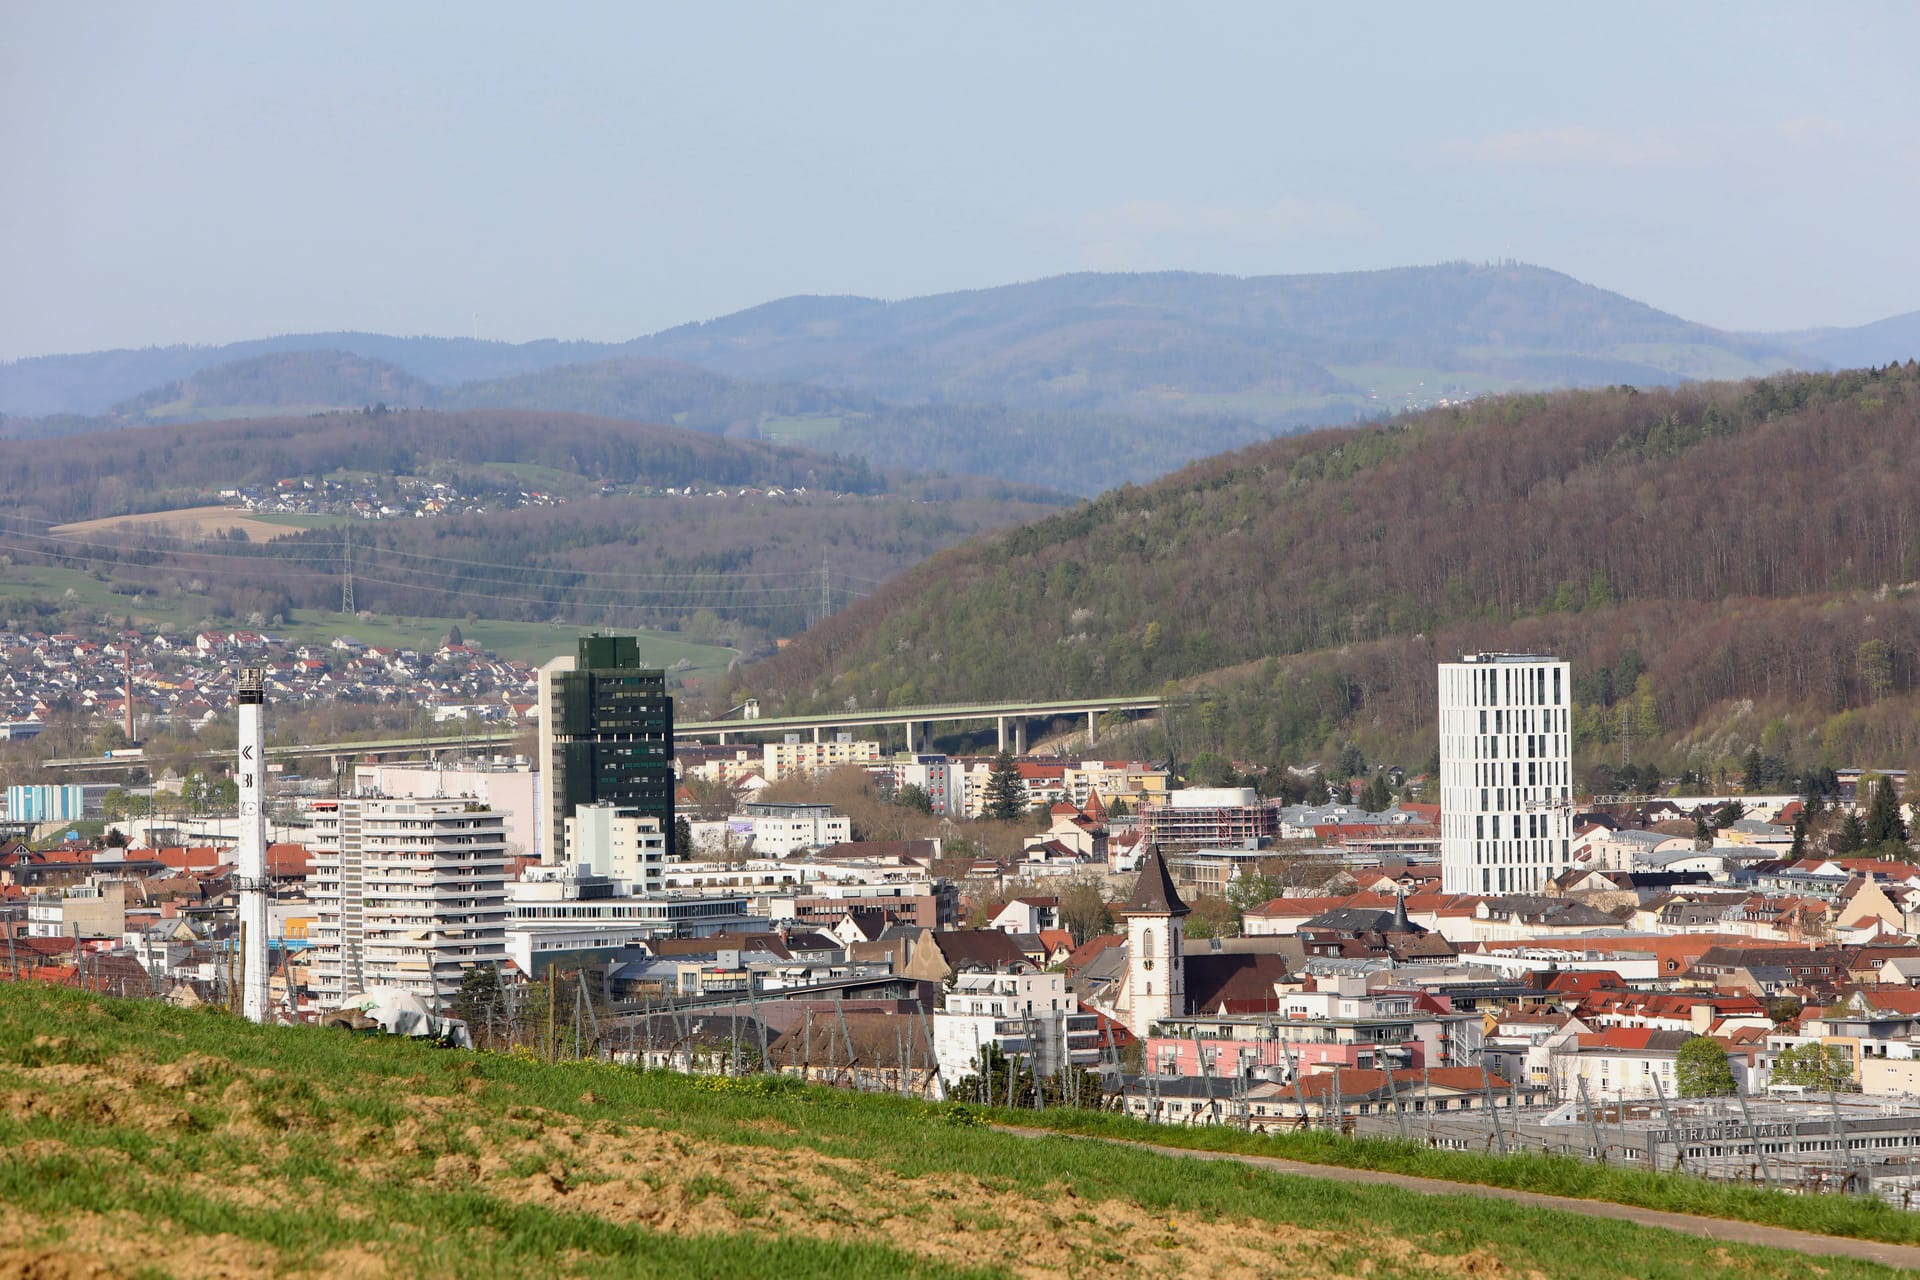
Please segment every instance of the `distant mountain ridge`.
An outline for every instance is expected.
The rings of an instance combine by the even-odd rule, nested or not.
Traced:
[[[521,344],[344,333],[284,336],[218,348],[174,348],[50,357],[0,367],[0,437],[52,436],[122,426],[358,409],[371,404],[442,409],[504,408],[583,413],[808,446],[890,467],[903,456],[919,467],[1042,482],[1083,495],[1155,478],[1195,459],[1300,429],[1377,418],[1507,391],[1749,378],[1789,368],[1816,369],[1920,341],[1920,313],[1853,330],[1767,336],[1713,330],[1543,267],[1453,263],[1370,272],[1247,278],[1189,273],[1081,274],[891,302],[850,296],[793,297],[621,343],[547,341]]]
[[[851,296],[796,296],[620,343],[545,340],[523,343],[343,332],[285,335],[218,346],[178,346],[37,357],[0,365],[0,414],[100,414],[116,403],[221,364],[282,351],[336,350],[388,362],[436,386],[505,379],[563,366],[624,357],[671,358],[741,379],[833,383],[895,400],[954,400],[1084,408],[1137,398],[1142,388],[1246,389],[1250,377],[1294,393],[1339,392],[1347,379],[1325,366],[1439,360],[1460,370],[1581,379],[1608,368],[1654,380],[1761,372],[1812,354],[1787,339],[1833,344],[1857,330],[1824,330],[1806,335],[1733,334],[1689,322],[1543,267],[1451,264],[1324,275],[1240,277],[1191,273],[1081,274],[891,302]],[[1102,351],[1134,371],[1103,384]]]

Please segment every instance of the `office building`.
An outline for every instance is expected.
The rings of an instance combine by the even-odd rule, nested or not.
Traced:
[[[1483,894],[1536,893],[1571,863],[1570,665],[1546,655],[1487,653],[1439,665],[1439,752],[1441,761],[1442,875],[1445,892]]]
[[[565,846],[566,820],[583,804],[610,803],[658,821],[672,853],[674,827],[673,709],[664,671],[641,667],[634,637],[592,636],[580,638],[576,655],[554,659],[540,670],[540,765],[542,780],[537,840],[543,863],[564,864],[575,860]]]

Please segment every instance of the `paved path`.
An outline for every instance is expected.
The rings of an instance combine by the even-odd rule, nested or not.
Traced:
[[[1826,1235],[1742,1221],[1684,1214],[1594,1200],[1571,1198],[1485,1185],[1250,1155],[1058,1133],[1054,1131],[1015,1126],[994,1125],[999,1131],[1026,1138],[1071,1137],[1086,1141],[1112,1142],[1177,1157],[1238,1163],[1289,1175],[1396,1188],[1424,1194],[1473,1195],[1527,1205],[1663,1228],[1717,1241],[1780,1248],[1808,1254],[1858,1259],[1920,1274],[1920,1247]]]

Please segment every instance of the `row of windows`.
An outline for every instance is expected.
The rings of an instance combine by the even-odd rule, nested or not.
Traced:
[[[1470,671],[1469,684],[1473,703],[1477,706],[1564,706],[1563,674],[1565,663],[1528,666],[1515,664],[1473,667]]]

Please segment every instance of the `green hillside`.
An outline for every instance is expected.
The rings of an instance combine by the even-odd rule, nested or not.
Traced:
[[[1625,701],[1631,732],[1664,748],[1724,727],[1731,707],[1749,722],[1714,753],[1874,751],[1889,765],[1920,757],[1920,740],[1901,726],[1920,671],[1920,540],[1911,495],[1920,483],[1920,365],[1907,368],[1640,392],[1629,389],[1514,396],[1253,446],[937,557],[747,673],[754,693],[793,708],[1135,692],[1209,676],[1210,715],[1186,745],[1272,762],[1325,751],[1356,735],[1428,754],[1435,657],[1476,649],[1544,647],[1576,661],[1588,748],[1614,744]]]
[[[1375,1276],[1799,1277],[1815,1263],[1805,1256],[1479,1198],[1345,1184],[1068,1140],[1035,1141],[952,1120],[969,1115],[900,1099],[751,1080],[703,1081],[594,1063],[545,1065],[530,1055],[475,1054],[313,1028],[261,1029],[211,1010],[185,1011],[30,984],[0,987],[0,1197],[0,1274],[24,1276],[794,1276]],[[1839,1198],[1811,1201],[1648,1178],[1642,1192],[1882,1238],[1911,1239],[1904,1214]],[[1838,1280],[1891,1274],[1870,1264],[1821,1257],[1820,1273]]]

